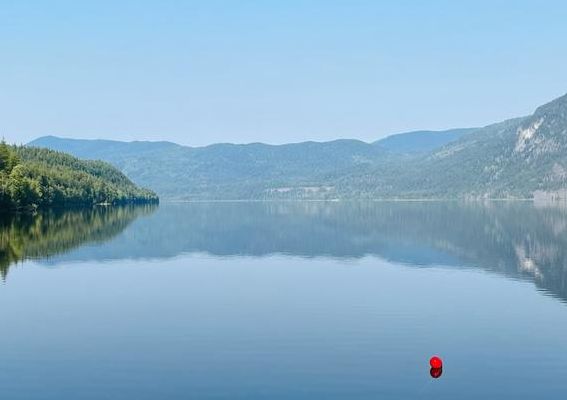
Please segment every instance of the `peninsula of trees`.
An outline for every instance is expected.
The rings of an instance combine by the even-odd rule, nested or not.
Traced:
[[[157,203],[159,198],[154,192],[138,187],[123,174],[109,164],[101,161],[84,161],[64,153],[46,149],[22,146],[11,146],[1,141],[0,146],[0,211],[29,210],[40,208],[80,206],[90,206],[98,204],[112,204]]]

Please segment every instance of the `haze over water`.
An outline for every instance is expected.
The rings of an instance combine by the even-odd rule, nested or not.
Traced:
[[[7,399],[270,399],[483,398],[562,398],[567,389],[567,307],[567,210],[528,203],[380,202],[277,202],[168,204],[138,208],[104,208],[16,217],[0,222],[0,269],[4,278],[0,291],[3,344],[0,348],[0,388]],[[428,358],[437,353],[446,361],[442,377],[434,381],[429,375]]]

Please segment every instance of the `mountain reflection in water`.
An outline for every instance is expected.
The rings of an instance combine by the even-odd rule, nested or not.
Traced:
[[[133,220],[142,215],[147,215],[156,210],[157,205],[142,205],[140,206],[106,207],[98,207],[90,209],[56,210],[51,210],[34,215],[28,214],[6,215],[0,216],[0,274],[5,278],[11,265],[27,259],[45,259],[71,250],[87,243],[103,243],[113,238],[125,229]]]
[[[328,257],[344,259],[376,256],[395,262],[413,266],[443,265],[453,267],[479,268],[499,273],[511,278],[531,280],[541,289],[563,300],[567,300],[566,268],[567,262],[567,212],[564,208],[521,202],[464,203],[448,202],[269,202],[265,203],[191,203],[163,204],[158,210],[148,207],[98,209],[85,212],[50,213],[33,217],[20,217],[0,226],[0,266],[4,274],[9,264],[23,259],[48,257],[51,264],[89,260],[150,259],[170,258],[185,253],[206,253],[217,256],[265,256],[276,254],[304,257]],[[97,246],[85,245],[94,241],[105,243]],[[140,215],[147,215],[131,224]]]

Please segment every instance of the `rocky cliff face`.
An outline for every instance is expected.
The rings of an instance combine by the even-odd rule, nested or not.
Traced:
[[[405,179],[412,179],[414,183],[413,190],[429,195],[441,194],[443,198],[448,195],[458,197],[533,197],[535,193],[541,194],[557,194],[567,189],[567,95],[538,108],[532,115],[503,122],[485,127],[469,135],[434,152],[427,158],[418,162],[410,178],[406,174]],[[412,191],[411,184],[397,190]]]
[[[535,113],[524,121],[517,130],[513,156],[522,162],[523,167],[531,171],[537,178],[537,186],[534,190],[553,192],[559,192],[567,188],[567,94],[537,109]]]

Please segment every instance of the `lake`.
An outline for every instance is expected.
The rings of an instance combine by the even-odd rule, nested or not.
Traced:
[[[0,219],[0,289],[2,341],[0,348],[0,385],[3,399],[103,399],[505,399],[564,398],[567,385],[567,209],[524,202],[463,203],[451,202],[262,202],[256,203],[175,203],[150,206],[52,212]],[[444,358],[443,374],[436,380],[430,376],[429,359],[434,354]]]

